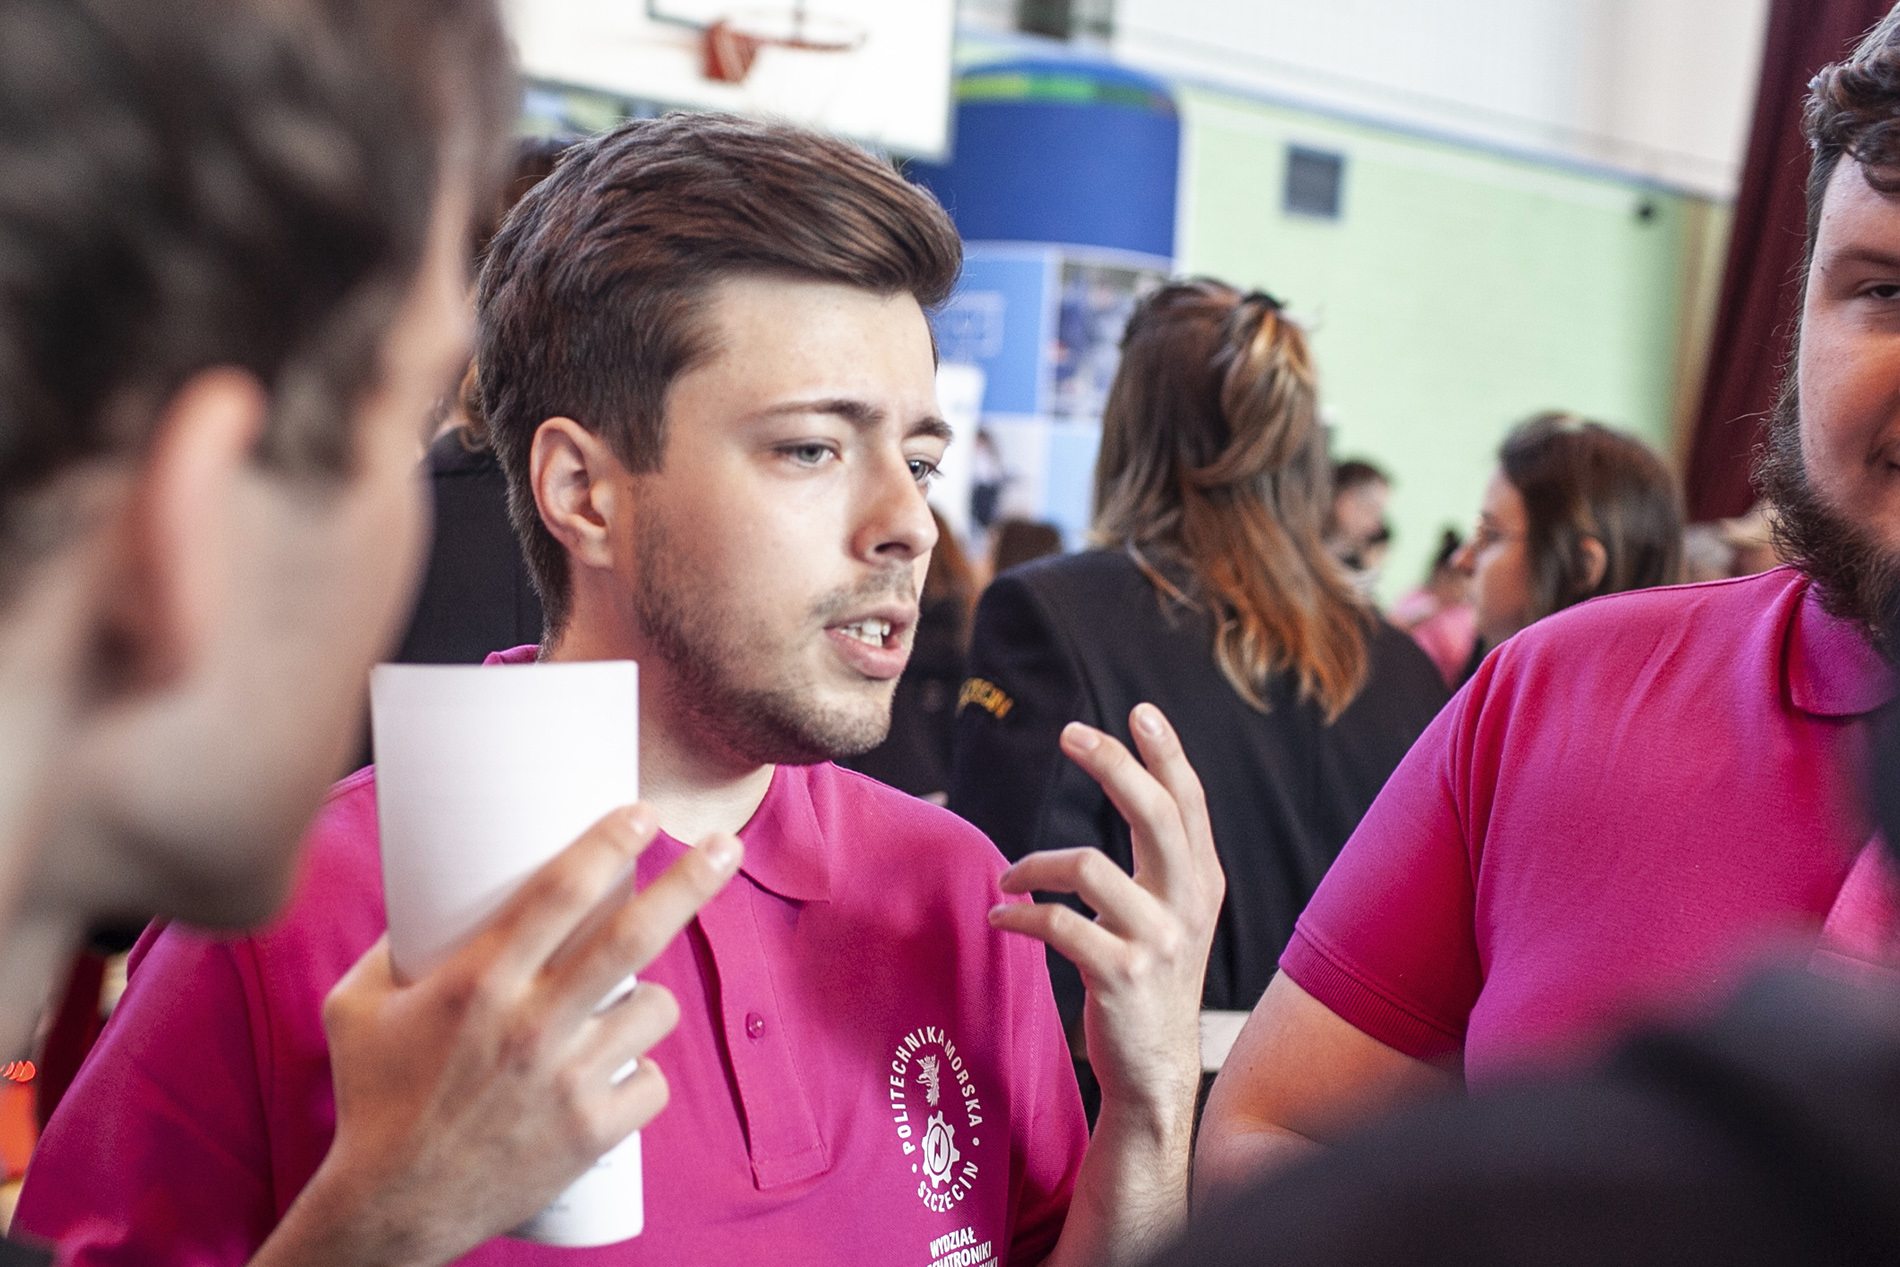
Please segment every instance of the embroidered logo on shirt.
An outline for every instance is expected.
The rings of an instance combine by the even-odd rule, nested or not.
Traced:
[[[1000,720],[1013,708],[1014,700],[993,683],[983,678],[971,677],[964,682],[959,693],[957,709],[959,713],[967,706],[973,703]]]
[[[981,1143],[976,1133],[983,1124],[982,1106],[969,1068],[955,1044],[941,1028],[926,1026],[911,1031],[896,1044],[890,1064],[889,1091],[893,1120],[903,1152],[918,1180],[917,1195],[929,1209],[941,1213],[955,1208],[970,1191],[980,1171],[974,1155],[966,1157],[961,1148],[975,1149]]]
[[[922,1143],[922,1172],[927,1182],[936,1189],[952,1181],[955,1167],[961,1156],[955,1145],[955,1128],[946,1123],[943,1113],[939,1112],[928,1119]]]
[[[967,1226],[954,1232],[935,1238],[928,1247],[930,1267],[975,1267],[995,1261],[993,1240],[978,1242],[975,1226]]]

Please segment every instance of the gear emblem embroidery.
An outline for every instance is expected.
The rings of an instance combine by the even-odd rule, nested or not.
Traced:
[[[922,1162],[923,1174],[934,1187],[940,1187],[949,1182],[961,1155],[955,1146],[954,1128],[947,1123],[942,1112],[938,1112],[928,1119],[922,1143]]]
[[[894,1046],[888,1066],[887,1090],[891,1120],[905,1173],[918,1198],[929,1210],[944,1214],[958,1207],[979,1183],[988,1181],[982,1143],[985,1138],[983,1104],[976,1076],[967,1057],[941,1027],[921,1026],[905,1034]]]

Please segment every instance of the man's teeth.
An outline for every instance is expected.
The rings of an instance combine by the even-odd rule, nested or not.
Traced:
[[[841,626],[841,632],[869,645],[882,647],[891,630],[890,622],[882,619],[872,618]]]

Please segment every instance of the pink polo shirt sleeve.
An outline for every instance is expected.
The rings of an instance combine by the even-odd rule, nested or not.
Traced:
[[[1458,1051],[1484,980],[1474,922],[1476,861],[1467,842],[1482,836],[1472,830],[1473,807],[1496,776],[1472,758],[1479,744],[1483,706],[1499,661],[1494,654],[1413,745],[1320,885],[1298,923],[1281,961],[1281,969],[1308,993],[1365,1034],[1418,1060],[1433,1060]]]
[[[1830,615],[1804,576],[1780,568],[1751,578],[1604,596],[1548,617],[1503,643],[1409,752],[1319,887],[1281,961],[1288,976],[1336,1014],[1375,1039],[1420,1060],[1460,1053],[1468,1085],[1587,1062],[1621,1031],[1705,1012],[1776,946],[1817,935],[1873,829],[1860,788],[1872,716],[1893,694],[1890,671],[1859,629]]]
[[[64,1267],[164,1264],[168,1267],[237,1267],[248,1262],[321,1162],[334,1129],[334,1105],[321,1025],[320,1002],[343,972],[379,937],[384,927],[370,779],[367,769],[336,784],[302,858],[291,904],[272,925],[248,936],[220,937],[176,924],[149,927],[129,957],[127,990],[38,1144],[16,1212],[16,1226],[59,1245]]]
[[[253,1049],[248,992],[230,947],[201,934],[154,926],[134,950],[133,978],[162,978],[176,987],[163,992],[129,989],[51,1123],[33,1157],[15,1218],[19,1228],[57,1241],[67,1267],[112,1267],[162,1263],[172,1267],[240,1267],[278,1221],[272,1198],[265,1114]],[[126,1044],[124,1037],[159,1029],[195,1035],[192,1044]]]

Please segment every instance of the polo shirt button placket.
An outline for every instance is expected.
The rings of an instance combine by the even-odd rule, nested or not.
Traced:
[[[811,1179],[830,1170],[830,1154],[821,1137],[812,1100],[788,1044],[792,1032],[784,1015],[772,966],[794,958],[781,940],[768,952],[761,928],[786,928],[786,901],[750,882],[731,886],[700,911],[699,922],[715,967],[708,1000],[719,1014],[728,1069],[736,1087],[755,1187],[762,1192]]]

